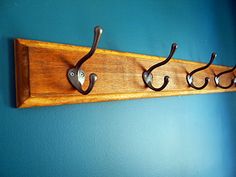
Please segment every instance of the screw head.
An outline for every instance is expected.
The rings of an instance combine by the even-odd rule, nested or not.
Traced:
[[[75,74],[72,70],[70,73],[70,76],[74,77],[75,75]]]
[[[80,72],[80,76],[82,77],[86,77],[85,76],[84,72]]]

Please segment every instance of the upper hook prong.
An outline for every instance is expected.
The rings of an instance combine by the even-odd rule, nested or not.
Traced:
[[[144,71],[142,75],[143,79],[144,82],[146,86],[147,86],[151,89],[155,91],[160,91],[162,90],[168,85],[169,81],[169,76],[165,76],[164,78],[164,82],[162,86],[158,88],[157,88],[152,85],[153,77],[153,76],[151,72],[158,67],[159,67],[166,64],[167,63],[168,63],[173,56],[178,46],[176,43],[173,43],[171,49],[171,50],[168,57],[163,61],[152,66],[146,71]]]
[[[205,81],[203,85],[199,87],[195,86],[193,83],[193,75],[197,72],[207,69],[213,62],[216,57],[217,56],[215,52],[213,52],[211,56],[211,58],[207,65],[204,66],[196,69],[191,72],[188,75],[187,73],[186,79],[189,86],[195,89],[200,90],[205,88],[208,84],[210,79],[208,78],[210,77],[205,77]]]
[[[103,31],[101,27],[100,26],[96,26],[94,29],[94,37],[92,46],[90,50],[83,58],[78,61],[75,67],[78,69],[82,66],[82,64],[92,56],[96,50],[101,37]]]
[[[169,55],[165,60],[150,67],[146,72],[149,74],[155,69],[158,67],[159,67],[166,64],[167,63],[168,63],[173,56],[175,52],[178,47],[179,46],[175,43],[173,43],[171,47],[171,49]]]

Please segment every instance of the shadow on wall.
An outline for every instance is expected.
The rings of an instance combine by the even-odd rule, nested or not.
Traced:
[[[230,8],[231,6],[231,11],[230,11],[232,16],[234,20],[233,19],[234,25],[231,27],[233,27],[235,32],[236,32],[236,25],[235,27],[236,23],[236,13],[235,9],[236,5],[236,1],[235,0],[231,0],[230,6],[231,4]]]
[[[236,106],[235,101],[236,103],[236,97],[234,93],[234,96],[233,101],[230,107],[230,114],[231,112],[230,116],[231,120],[230,124],[232,127],[234,137],[233,135],[232,140],[232,141],[234,145],[234,149],[236,149],[236,118],[233,110],[236,110]],[[231,7],[231,15],[233,19],[233,23],[232,27],[234,31],[234,39],[236,39],[236,13],[235,9],[236,5],[236,1],[235,0],[231,0],[231,5],[230,3]],[[233,60],[234,64],[236,64],[236,54],[235,56],[234,54],[235,58]],[[234,47],[236,47],[236,43],[235,42]],[[233,98],[233,95],[232,96]]]
[[[215,4],[213,12],[215,13],[216,21],[217,21],[215,29],[217,32],[217,37],[219,38],[219,42],[220,46],[218,48],[218,52],[219,56],[216,61],[217,63],[225,65],[225,64],[233,66],[236,64],[236,50],[235,51],[236,43],[236,11],[235,13],[236,2],[235,0],[231,0],[227,1],[230,3],[226,3],[223,1],[219,0],[215,2]],[[232,156],[236,158],[233,154],[235,154],[236,144],[236,120],[235,113],[236,107],[235,102],[236,100],[235,93],[228,93],[225,97],[226,99],[224,100],[227,111],[227,115],[222,116],[222,121],[226,121],[227,122],[229,137],[232,144],[233,152]],[[232,58],[232,56],[235,56],[235,57]],[[224,9],[226,10],[222,10],[222,8]]]
[[[231,93],[233,94],[229,94],[228,100],[226,100],[228,104],[227,105],[229,114],[221,118],[224,119],[228,118],[228,127],[227,127],[229,135],[226,135],[230,138],[229,139],[228,141],[232,144],[231,145],[230,153],[232,157],[231,160],[231,164],[235,164],[236,158],[236,115],[235,117],[236,103],[235,105],[236,98],[235,93]],[[236,168],[234,167],[233,167],[234,169]]]
[[[14,48],[14,40],[10,38],[11,39],[7,39],[8,52],[9,60],[9,72],[8,70],[10,79],[9,86],[9,90],[10,90],[12,91],[8,94],[9,96],[10,102],[10,106],[15,108],[16,106],[16,100],[15,83],[15,73],[14,56],[14,52],[13,54]],[[14,69],[14,72],[11,71]]]
[[[215,23],[216,25],[213,30],[217,32],[217,36],[219,45],[216,52],[217,52],[218,56],[215,62],[217,65],[217,63],[223,65],[229,65],[234,66],[236,62],[236,58],[232,58],[232,56],[236,56],[235,44],[236,42],[236,26],[235,28],[236,22],[236,11],[235,13],[236,2],[235,0],[231,0],[226,3],[223,1],[219,0],[214,3],[214,9],[211,11],[215,13]],[[224,9],[226,10],[221,10]]]
[[[15,74],[14,55],[14,41],[12,38],[6,37],[2,37],[1,44],[2,42],[2,51],[4,51],[7,53],[3,54],[2,65],[7,67],[3,67],[3,71],[1,77],[1,82],[6,84],[2,84],[1,88],[2,90],[1,92],[3,100],[3,104],[5,104],[8,106],[6,107],[11,107],[15,108],[16,107],[16,103],[15,84]]]

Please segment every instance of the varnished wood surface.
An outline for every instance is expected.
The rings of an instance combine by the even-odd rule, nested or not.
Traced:
[[[75,46],[22,39],[15,39],[15,55],[17,107],[47,106],[56,105],[106,101],[156,97],[195,94],[204,94],[208,93],[236,91],[235,85],[229,89],[225,89],[217,88],[214,83],[214,75],[226,70],[230,67],[211,65],[209,68],[194,75],[194,84],[198,86],[202,85],[207,75],[211,80],[208,86],[202,90],[196,90],[189,87],[186,81],[186,74],[191,71],[206,64],[194,62],[189,61],[172,59],[169,63],[156,69],[152,72],[154,77],[154,85],[157,87],[162,85],[164,76],[167,75],[171,78],[167,87],[162,92],[156,92],[146,87],[142,79],[142,75],[143,71],[158,62],[162,61],[164,58],[160,57],[121,52],[99,49],[97,49],[94,55],[87,61],[83,64],[82,68],[86,73],[87,76],[92,72],[97,74],[98,78],[94,88],[89,95],[83,95],[72,87],[67,78],[67,70],[75,65],[79,59],[83,57],[90,49],[86,47]],[[222,85],[228,85],[234,73],[229,73],[220,78]],[[86,89],[88,85],[88,76],[83,87]]]

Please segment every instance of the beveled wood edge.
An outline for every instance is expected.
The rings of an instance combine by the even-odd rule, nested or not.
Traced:
[[[29,63],[28,50],[28,46],[21,43],[21,41],[17,40],[14,40],[14,53],[15,71],[15,80],[16,98],[16,107],[21,107],[28,98],[30,98],[30,94],[29,75]],[[26,56],[22,56],[25,54],[26,54]]]
[[[76,104],[85,103],[104,102],[111,101],[132,100],[136,99],[153,98],[165,97],[174,96],[184,96],[198,94],[208,94],[217,93],[230,92],[234,92],[235,90],[233,87],[227,90],[219,88],[215,90],[194,90],[190,87],[191,91],[173,91],[157,92],[160,93],[154,92],[141,93],[137,93],[129,94],[131,93],[114,94],[94,95],[90,95],[82,96],[84,95],[76,96],[68,96],[60,97],[62,96],[54,97],[41,96],[33,97],[29,97],[18,107],[21,108],[39,107],[44,106],[56,106],[61,105]]]

